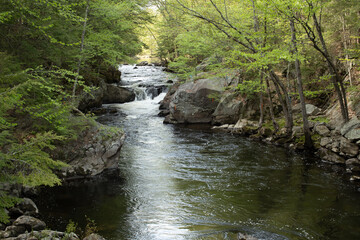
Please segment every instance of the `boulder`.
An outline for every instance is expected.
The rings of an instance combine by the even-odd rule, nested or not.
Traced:
[[[317,133],[321,136],[330,136],[330,131],[325,125],[321,124],[322,125],[315,125],[314,130]]]
[[[213,116],[212,123],[216,125],[219,124],[224,124],[235,123],[239,119],[240,111],[243,106],[243,102],[239,100],[239,94],[235,93],[227,92],[222,95],[218,105],[215,110],[212,116]]]
[[[83,239],[84,240],[104,240],[106,239],[101,236],[97,234],[93,233]]]
[[[351,143],[351,141],[347,139],[342,137],[340,141],[340,152],[341,152],[346,155],[350,157],[354,157],[358,155],[359,153],[359,148],[357,144],[353,143]]]
[[[321,147],[318,151],[317,153],[321,159],[326,161],[339,164],[344,164],[346,160],[337,154],[325,148],[323,148]]]
[[[310,116],[319,114],[321,111],[321,109],[311,104],[307,104],[305,105],[306,107],[306,111],[307,115],[309,115]],[[297,104],[292,108],[293,112],[296,112],[301,113],[301,104],[299,104],[301,103]]]
[[[23,215],[16,219],[13,224],[15,226],[21,226],[25,227],[28,231],[36,230],[36,231],[45,229],[46,225],[44,222],[36,218],[29,216]]]
[[[360,126],[356,127],[353,128],[345,134],[345,137],[348,139],[352,140],[356,140],[360,139]]]
[[[106,87],[106,91],[104,94],[102,101],[102,103],[122,103],[129,102],[135,100],[135,93],[129,89],[122,87],[115,86],[110,84],[107,84]]]
[[[175,93],[172,98],[170,104],[170,113],[177,123],[210,123],[212,120],[212,116],[218,104],[218,99],[220,95],[224,90],[225,87],[228,86],[228,82],[223,78],[213,78],[211,79],[200,79],[194,82],[188,82],[180,86]]]
[[[332,143],[333,142],[332,138],[328,137],[322,137],[320,140],[320,146],[324,147]]]
[[[84,112],[88,111],[92,108],[101,107],[101,106],[103,102],[104,93],[105,93],[107,88],[107,84],[102,80],[101,80],[93,87],[97,87],[90,92],[91,93],[86,93],[84,92],[80,97],[78,105],[78,109]]]
[[[173,96],[177,90],[180,86],[180,83],[178,82],[176,83],[170,87],[167,93],[164,98],[160,103],[159,109],[163,110],[164,109],[170,110],[169,109],[170,102]]]
[[[27,198],[23,198],[22,200],[17,206],[23,213],[25,215],[34,215],[39,213],[38,209],[36,205],[31,199]]]
[[[135,65],[138,66],[147,66],[150,64],[146,61],[143,61],[137,64]]]
[[[360,162],[357,158],[354,158],[346,160],[346,171],[350,173],[359,172],[360,172]]]
[[[3,238],[16,237],[21,234],[24,233],[27,229],[26,230],[25,226],[16,226],[12,225],[7,227],[6,227],[5,231],[1,232],[0,234],[0,238],[3,239]]]
[[[119,129],[102,125],[98,123],[96,125],[82,132],[78,139],[67,143],[66,145],[58,145],[53,155],[58,159],[63,161],[69,164],[69,167],[64,168],[58,172],[59,177],[68,180],[79,178],[93,177],[103,175],[110,173],[116,173],[118,170],[118,159],[120,151],[125,139],[125,134]]]
[[[99,72],[103,77],[106,83],[110,84],[115,83],[119,83],[121,80],[121,71],[117,68],[113,66],[110,66],[106,68],[100,68],[100,72]]]
[[[340,131],[343,136],[344,136],[349,133],[352,129],[359,129],[360,127],[360,120],[356,117],[352,118],[351,120],[344,124]]]

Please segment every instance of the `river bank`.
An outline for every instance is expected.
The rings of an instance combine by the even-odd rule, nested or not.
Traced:
[[[286,147],[298,151],[305,151],[304,144],[305,137],[303,131],[300,104],[293,103],[292,112],[294,124],[291,135],[287,134],[284,125],[284,120],[280,116],[282,107],[274,102],[273,111],[275,111],[277,126],[273,125],[269,115],[269,109],[265,109],[265,120],[259,126],[260,110],[259,96],[251,96],[236,91],[237,86],[242,80],[236,72],[230,72],[224,77],[214,77],[212,73],[200,72],[193,79],[183,82],[178,82],[171,87],[160,106],[160,116],[165,116],[164,123],[179,124],[185,124],[204,123],[213,125],[213,129],[245,136],[265,142]],[[358,103],[349,100],[349,107],[352,118],[347,124],[342,121],[337,104],[332,102],[325,105],[323,109],[311,104],[306,104],[306,109],[314,147],[310,151],[323,161],[342,166],[347,173],[349,181],[360,181],[360,154],[359,150],[360,144],[360,108]]]
[[[348,183],[344,177],[344,169],[336,164],[328,165],[310,156],[238,135],[212,129],[207,125],[187,124],[163,124],[163,118],[158,116],[159,101],[164,97],[164,93],[154,98],[150,96],[136,101],[120,104],[106,104],[97,119],[101,124],[122,128],[127,137],[119,155],[119,175],[124,179],[120,182],[94,182],[50,189],[40,197],[38,202],[42,218],[53,228],[65,228],[70,219],[83,224],[85,214],[97,223],[100,234],[107,239],[115,240],[120,239],[138,240],[151,239],[211,239],[236,238],[244,235],[260,239],[333,239],[337,238],[356,239],[360,236],[357,218],[359,197],[356,186]],[[155,79],[168,82],[167,76],[150,66],[144,67],[125,66],[122,80],[131,86],[135,83],[135,89],[146,91],[150,82]]]

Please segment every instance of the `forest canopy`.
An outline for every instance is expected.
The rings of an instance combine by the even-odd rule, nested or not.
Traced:
[[[89,121],[84,118],[75,118],[73,112],[77,107],[78,96],[91,89],[89,79],[100,79],[99,69],[112,67],[117,68],[118,64],[122,62],[131,61],[134,56],[142,51],[143,44],[139,38],[139,32],[145,23],[149,23],[151,19],[150,15],[146,12],[147,1],[139,1],[125,0],[118,1],[110,0],[99,1],[91,0],[82,1],[66,0],[0,0],[0,168],[0,223],[8,220],[4,209],[10,207],[19,200],[5,193],[6,184],[19,184],[29,186],[47,185],[52,186],[61,182],[52,170],[65,166],[65,164],[52,158],[51,152],[59,141],[65,141],[76,138],[80,131],[88,126]]]

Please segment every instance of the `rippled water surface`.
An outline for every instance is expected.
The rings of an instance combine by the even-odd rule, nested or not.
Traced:
[[[163,125],[163,118],[157,117],[158,103],[165,94],[162,94],[153,100],[149,99],[123,104],[112,104],[104,106],[118,111],[100,116],[98,120],[105,124],[122,127],[128,136],[122,149],[119,164],[123,181],[84,184],[76,187],[58,188],[45,192],[42,197],[47,200],[40,207],[45,219],[55,228],[63,229],[70,219],[84,225],[85,214],[97,223],[99,232],[108,239],[148,240],[175,239],[238,239],[240,233],[248,234],[260,239],[360,239],[360,193],[331,169],[321,167],[312,159],[290,153],[285,149],[252,141],[248,139],[224,133],[214,132],[204,127]],[[133,70],[131,65],[122,68],[124,81],[128,83],[137,82],[154,82],[165,81],[167,76],[155,67],[141,67]]]

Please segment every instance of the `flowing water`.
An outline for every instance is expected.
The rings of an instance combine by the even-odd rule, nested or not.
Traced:
[[[239,233],[250,235],[259,239],[360,239],[360,195],[355,186],[346,181],[333,169],[323,166],[311,158],[292,153],[285,149],[252,141],[248,139],[226,133],[214,132],[207,127],[163,125],[163,118],[157,117],[158,103],[164,95],[163,93],[153,99],[139,96],[140,100],[124,104],[110,104],[103,107],[117,110],[99,117],[99,122],[123,128],[127,135],[126,142],[121,151],[120,163],[120,171],[123,181],[114,181],[84,184],[72,187],[51,189],[42,193],[42,198],[47,200],[39,206],[43,216],[51,227],[63,230],[70,219],[84,226],[85,215],[96,222],[100,234],[109,239],[147,240],[178,239],[241,239]],[[123,66],[123,83],[138,88],[141,83],[159,84],[168,77],[159,68]]]

